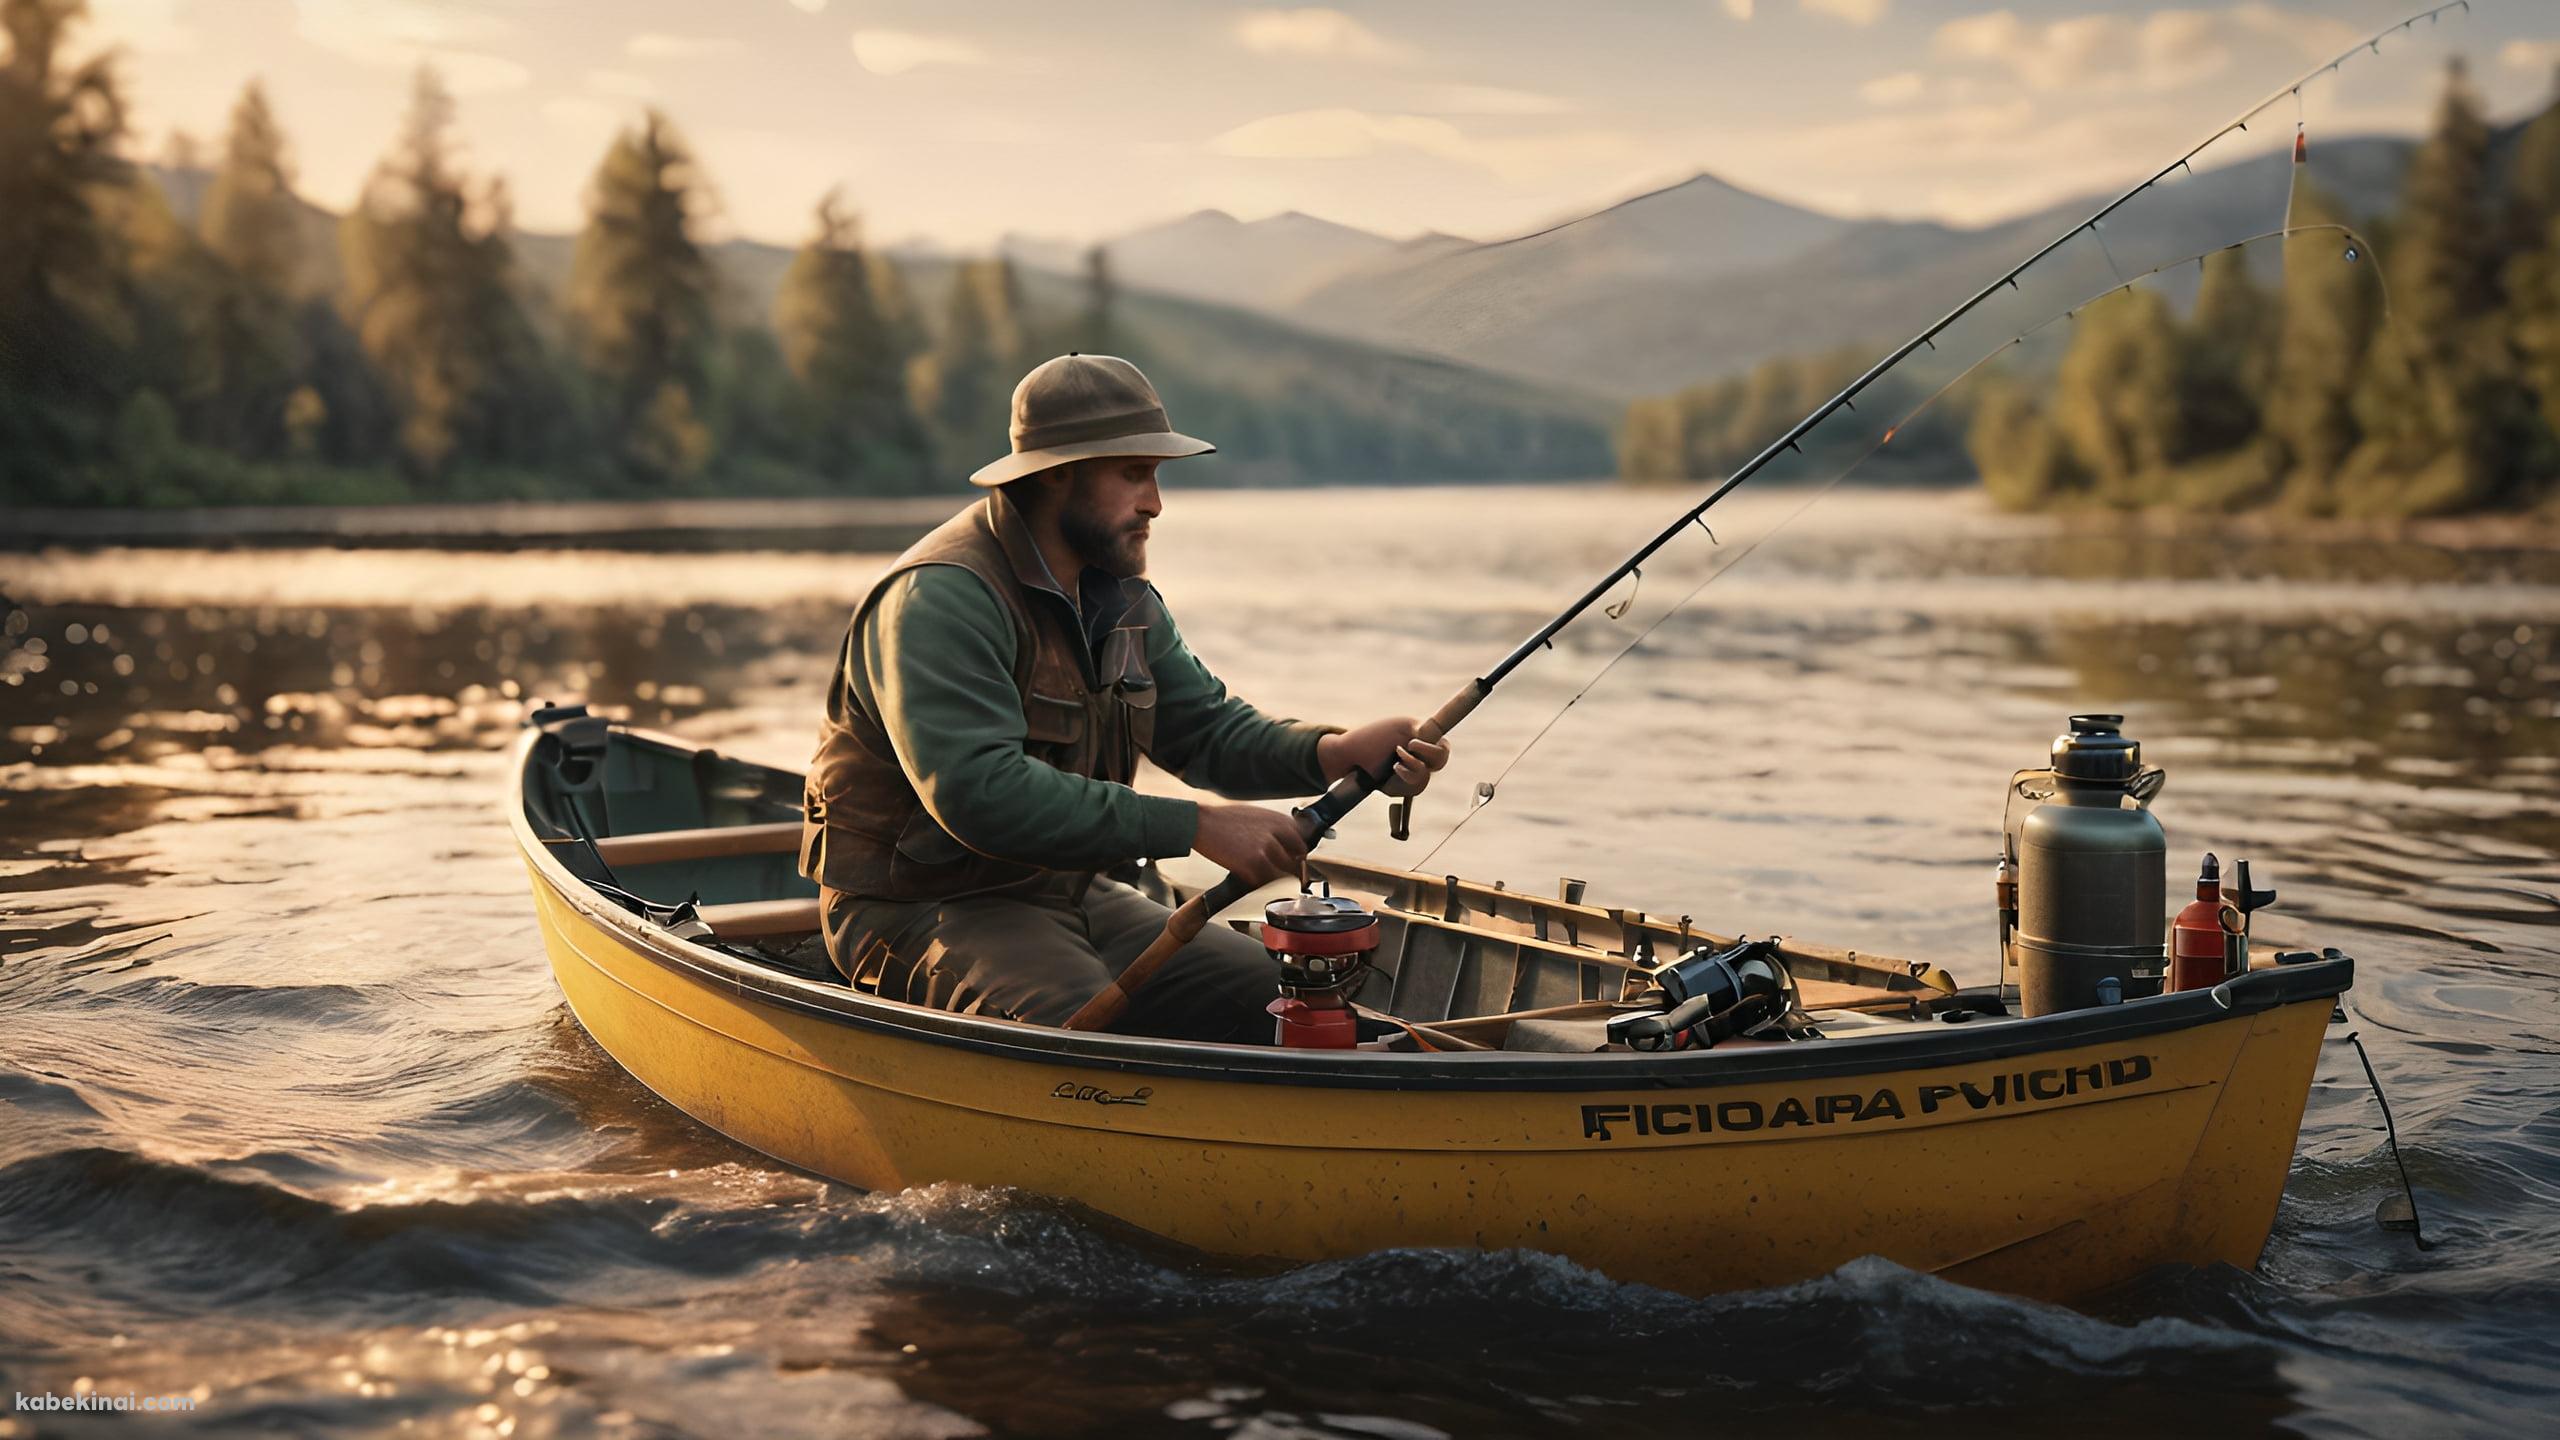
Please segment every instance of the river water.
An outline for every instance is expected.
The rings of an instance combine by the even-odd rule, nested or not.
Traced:
[[[470,1435],[1384,1435],[2155,1432],[2176,1424],[2320,1434],[2513,1433],[2560,1416],[2560,551],[2342,537],[2173,535],[1992,516],[1967,496],[1842,492],[1751,549],[1798,501],[1782,491],[1719,509],[1719,535],[1651,565],[1623,620],[1577,626],[1470,723],[1406,845],[1355,815],[1338,848],[1416,867],[1498,777],[1500,784],[1427,866],[1543,890],[1572,873],[1600,900],[1988,972],[1989,874],[2003,788],[2076,710],[2119,710],[2172,780],[2159,803],[2177,873],[2211,847],[2280,889],[2264,933],[2358,956],[2351,1006],[2392,1100],[2434,1251],[2372,1221],[2395,1176],[2353,1051],[2327,1047],[2276,1230],[2258,1271],[2166,1272],[2076,1311],[1980,1294],[1871,1259],[1785,1289],[1694,1301],[1526,1254],[1400,1252],[1274,1273],[1209,1264],[1034,1195],[946,1187],[870,1196],[781,1169],[672,1113],[589,1044],[558,998],[501,815],[502,751],[530,697],[583,698],[760,759],[803,761],[842,616],[881,558],[820,553],[61,552],[0,558],[0,778],[0,1389],[195,1397],[190,1432]],[[1561,488],[1176,495],[1154,538],[1155,573],[1194,646],[1240,691],[1275,710],[1345,720],[1432,707],[1665,516],[1666,493]],[[1749,559],[1668,618],[1506,773],[1511,758],[1598,667],[1707,571]],[[180,1421],[0,1413],[0,1435],[160,1433]]]

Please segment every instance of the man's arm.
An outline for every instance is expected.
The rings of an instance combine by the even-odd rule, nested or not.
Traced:
[[[1025,753],[1026,725],[1012,671],[1015,643],[1009,616],[982,580],[959,567],[930,564],[893,580],[858,628],[859,666],[847,666],[849,682],[888,732],[904,772],[933,818],[961,844],[989,856],[1061,870],[1095,870],[1137,857],[1166,858],[1190,852],[1199,826],[1199,807],[1190,801],[1140,794],[1130,787],[1068,774]]]
[[[1148,660],[1158,691],[1154,741],[1149,758],[1190,785],[1237,799],[1300,797],[1322,790],[1328,782],[1318,754],[1321,739],[1341,727],[1272,717],[1233,695],[1188,647],[1158,597],[1158,622],[1152,627]]]

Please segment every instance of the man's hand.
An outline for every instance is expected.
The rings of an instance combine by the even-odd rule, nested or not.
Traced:
[[[1451,752],[1447,744],[1418,739],[1421,722],[1411,717],[1388,717],[1345,732],[1327,735],[1319,741],[1318,759],[1328,781],[1340,778],[1356,768],[1372,776],[1388,776],[1382,792],[1392,796],[1417,794],[1426,788],[1431,774],[1446,766]]]
[[[1281,878],[1300,874],[1308,849],[1295,820],[1287,814],[1252,804],[1204,802],[1198,806],[1198,825],[1193,848],[1196,853],[1256,886]]]

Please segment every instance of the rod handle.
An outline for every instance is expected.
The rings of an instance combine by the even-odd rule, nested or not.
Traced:
[[[1209,889],[1198,893],[1171,912],[1163,931],[1105,987],[1064,1023],[1063,1029],[1095,1032],[1113,1025],[1125,1012],[1135,992],[1144,987],[1157,971],[1185,946],[1198,937],[1214,916],[1254,889],[1231,872]]]

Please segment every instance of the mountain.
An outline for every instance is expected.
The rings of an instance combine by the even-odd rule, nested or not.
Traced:
[[[2082,197],[1986,227],[1839,218],[1785,204],[1703,175],[1576,220],[1504,242],[1375,262],[1339,275],[1280,312],[1314,328],[1444,357],[1527,379],[1599,390],[1621,397],[1660,393],[1769,359],[1906,336],[2097,208],[2106,197]],[[2130,270],[2281,225],[2289,157],[2272,154],[2164,182],[2159,203],[2131,206],[2103,231],[2109,253],[2082,242],[2086,263],[2050,280],[2091,282],[2053,297],[2059,307],[2110,281],[2109,252]],[[2331,141],[2316,149],[2312,174],[2357,213],[2379,213],[2394,200],[2412,143],[2378,138]]]
[[[1246,223],[1221,210],[1207,209],[1102,242],[1117,280],[1126,287],[1277,313],[1339,272],[1397,253],[1399,243],[1374,233],[1293,211]],[[1008,235],[1001,248],[1018,263],[1063,274],[1081,273],[1086,264],[1085,247],[1050,239]]]

